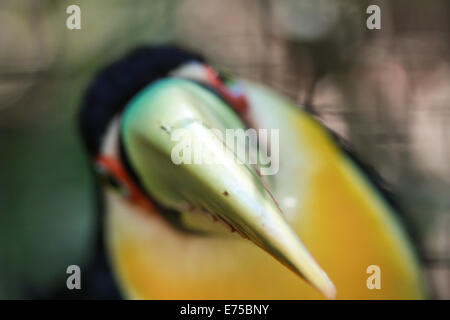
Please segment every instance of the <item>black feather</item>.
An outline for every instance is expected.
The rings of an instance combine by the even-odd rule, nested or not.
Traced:
[[[170,71],[187,62],[192,61],[203,61],[203,58],[198,55],[189,52],[172,46],[160,46],[158,47],[143,47],[136,49],[128,55],[108,66],[99,73],[92,82],[87,89],[84,97],[83,106],[79,115],[79,124],[82,137],[89,154],[94,155],[98,153],[104,133],[112,119],[123,110],[129,100],[142,89],[153,81],[166,76]]]

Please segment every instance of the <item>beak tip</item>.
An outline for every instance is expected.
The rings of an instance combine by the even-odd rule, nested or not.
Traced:
[[[336,293],[337,295],[336,289],[333,283],[330,280],[328,288],[323,292],[325,296],[328,300],[335,300],[336,298]]]
[[[322,287],[318,287],[319,290],[326,299],[331,300],[335,300],[336,298],[336,293],[337,295],[336,289],[332,281],[326,275],[326,280],[323,286]]]

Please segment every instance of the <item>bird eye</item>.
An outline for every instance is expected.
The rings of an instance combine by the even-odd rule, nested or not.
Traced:
[[[110,175],[107,175],[106,180],[109,185],[113,187],[118,189],[121,188],[121,185],[119,181],[114,177]]]
[[[128,197],[130,193],[127,187],[118,179],[112,174],[111,175],[110,171],[103,166],[99,165],[100,166],[96,166],[96,168],[97,176],[101,184],[106,187],[109,187],[118,192],[122,195],[126,197]]]
[[[104,179],[105,183],[121,194],[126,197],[129,195],[129,191],[127,187],[121,182],[112,175],[108,174],[107,174]]]
[[[97,173],[97,175],[101,184],[105,186],[110,186],[114,188],[115,189],[119,189],[121,186],[120,182],[113,176],[110,174],[105,170],[98,170]]]
[[[234,82],[234,78],[230,72],[228,72],[228,70],[221,69],[217,71],[217,74],[219,78],[220,78],[222,82],[226,83],[230,83]]]

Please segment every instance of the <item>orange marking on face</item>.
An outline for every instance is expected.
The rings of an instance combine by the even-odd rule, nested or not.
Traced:
[[[237,95],[233,95],[225,85],[214,70],[209,66],[205,66],[206,71],[208,79],[208,83],[213,86],[213,88],[217,90],[239,115],[243,116],[248,109],[248,104],[246,99],[244,95],[242,94]]]
[[[126,187],[129,193],[127,196],[129,201],[134,204],[144,209],[148,212],[153,212],[154,207],[146,195],[142,193],[138,187],[129,176],[124,168],[120,162],[116,159],[104,155],[100,155],[95,158],[95,163],[100,166],[103,167],[112,175],[123,185]]]

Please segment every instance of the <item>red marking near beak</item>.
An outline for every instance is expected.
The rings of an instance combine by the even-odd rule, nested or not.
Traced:
[[[205,66],[206,71],[208,79],[208,83],[213,86],[213,88],[217,90],[241,117],[245,117],[244,116],[248,108],[247,100],[244,95],[240,94],[241,95],[233,95],[216,73],[210,66]]]
[[[147,196],[141,192],[139,188],[129,176],[124,168],[120,162],[116,159],[104,155],[100,155],[95,158],[95,163],[100,166],[104,168],[118,181],[129,191],[127,196],[129,201],[138,206],[139,206],[147,211],[153,211],[154,208]]]

